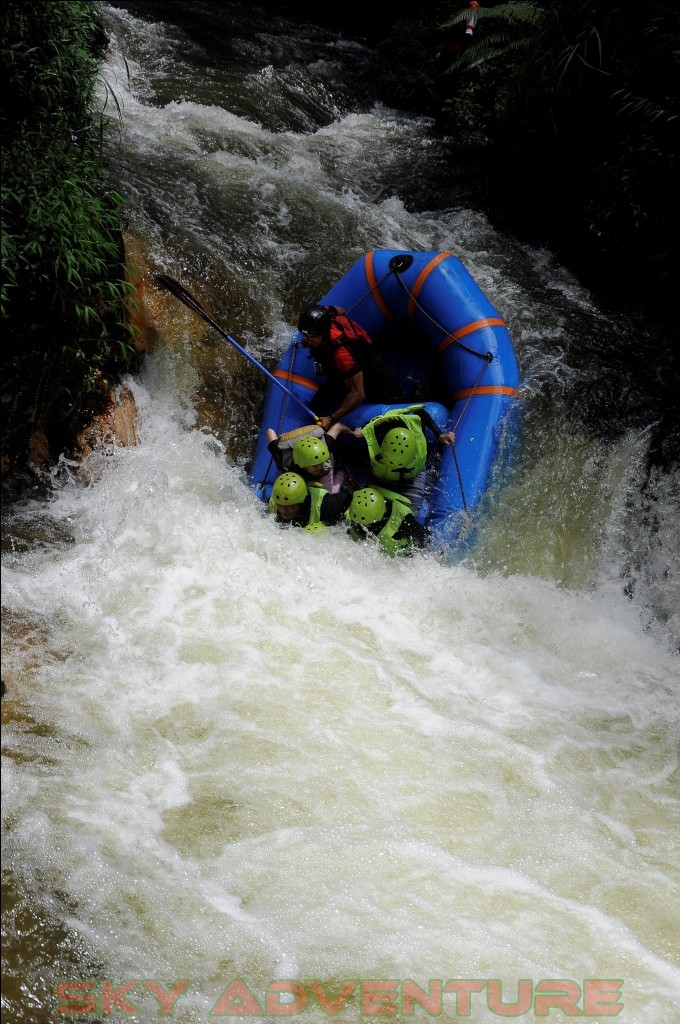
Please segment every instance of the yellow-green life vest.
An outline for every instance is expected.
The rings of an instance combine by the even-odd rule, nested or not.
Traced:
[[[376,417],[362,427],[362,432],[367,444],[372,477],[379,481],[387,483],[400,483],[414,480],[426,467],[427,453],[427,442],[420,417],[414,410],[423,410],[423,405],[415,405],[392,410],[387,414]],[[383,463],[381,455],[381,446],[376,439],[376,428],[390,424],[389,429],[402,425],[413,433],[416,445],[416,457],[414,466],[408,469],[394,470]]]
[[[398,531],[405,517],[411,513],[411,503],[408,497],[394,492],[384,487],[371,484],[372,488],[384,497],[387,502],[391,502],[390,514],[385,524],[376,536],[378,541],[386,552],[391,555],[400,555],[409,554],[413,545],[412,539],[408,537],[394,540],[394,536]],[[355,540],[361,539],[361,535],[352,527],[349,531],[350,537]]]

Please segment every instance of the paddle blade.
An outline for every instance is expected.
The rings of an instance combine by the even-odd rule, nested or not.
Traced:
[[[155,279],[159,285],[165,288],[178,297],[181,298],[184,290],[180,284],[174,279],[166,275],[160,275]]]
[[[222,333],[224,333],[212,320],[200,304],[178,281],[167,275],[159,275],[156,279],[157,283],[168,290],[177,298],[196,313],[201,316]]]

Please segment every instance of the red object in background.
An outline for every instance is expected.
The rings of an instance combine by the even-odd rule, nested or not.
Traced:
[[[465,34],[468,36],[472,36],[477,23],[479,3],[475,0],[471,0],[469,4],[470,12],[466,25]]]

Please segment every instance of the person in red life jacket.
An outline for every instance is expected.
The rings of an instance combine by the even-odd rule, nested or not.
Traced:
[[[303,337],[302,346],[310,351],[310,358],[314,359],[317,374],[327,376],[327,381],[320,388],[311,404],[313,411],[319,414],[318,423],[326,432],[365,401],[390,404],[403,402],[403,395],[390,370],[375,350],[370,337],[360,325],[346,316],[344,308],[333,306],[312,305],[304,309],[300,316],[298,328]]]

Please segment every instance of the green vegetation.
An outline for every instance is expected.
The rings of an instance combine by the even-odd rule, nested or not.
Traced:
[[[488,145],[488,171],[500,225],[575,256],[574,264],[601,285],[616,281],[621,296],[653,297],[651,313],[671,316],[673,253],[677,228],[677,162],[680,122],[678,91],[678,14],[675,2],[661,0],[650,6],[598,0],[519,0],[510,3],[482,2],[473,35],[465,35],[468,5],[454,0],[404,18],[378,46],[385,99],[396,92],[402,104],[435,116],[442,131],[462,138],[474,133]],[[423,88],[423,66],[432,68],[432,87]]]
[[[40,428],[58,453],[86,415],[94,412],[106,389],[106,373],[125,364],[132,351],[123,300],[131,289],[125,278],[121,226],[121,197],[105,188],[102,155],[102,123],[95,106],[100,54],[105,39],[95,20],[95,2],[5,2],[0,13],[2,29],[2,317],[5,329],[3,391],[3,457],[13,463],[22,461],[31,433]]]

